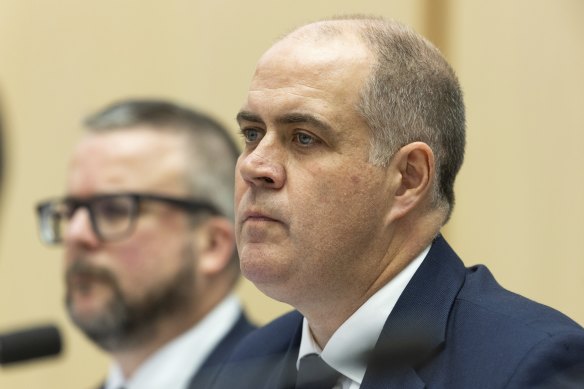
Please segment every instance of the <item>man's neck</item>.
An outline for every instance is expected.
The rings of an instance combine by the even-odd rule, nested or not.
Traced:
[[[336,300],[333,303],[327,305],[333,308],[333,310],[322,309],[318,310],[301,311],[310,324],[310,329],[316,343],[323,349],[337,329],[367,301],[371,297],[405,268],[418,253],[407,259],[396,256],[385,270],[375,278],[372,283],[354,293],[354,299]]]
[[[395,233],[383,256],[379,258],[379,263],[384,264],[376,275],[365,283],[355,283],[351,285],[343,285],[345,292],[342,298],[338,298],[338,294],[314,300],[316,303],[297,308],[308,320],[311,332],[318,345],[323,349],[337,329],[373,295],[394,278],[418,256],[431,242],[439,231],[438,225],[432,220],[427,220],[425,224],[422,220],[411,228],[403,228]],[[326,305],[323,301],[329,301]]]

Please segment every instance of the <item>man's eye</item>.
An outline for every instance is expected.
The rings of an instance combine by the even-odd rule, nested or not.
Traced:
[[[98,209],[100,214],[103,218],[112,220],[113,219],[122,218],[127,216],[130,212],[126,206],[110,203],[111,204],[106,204],[99,208]]]
[[[299,144],[304,145],[310,145],[316,142],[316,139],[312,136],[305,133],[300,132],[294,135],[295,139]]]
[[[108,199],[96,201],[93,206],[93,210],[97,218],[106,221],[113,221],[128,218],[132,212],[132,208],[131,199],[122,198],[118,199]]]
[[[247,143],[251,143],[255,142],[259,139],[261,135],[260,131],[257,130],[252,128],[247,128],[249,129],[242,129],[241,132]]]

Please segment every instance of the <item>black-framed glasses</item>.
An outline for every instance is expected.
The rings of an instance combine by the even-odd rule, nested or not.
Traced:
[[[214,205],[207,201],[166,196],[147,193],[117,193],[99,195],[86,198],[67,197],[40,202],[37,206],[37,213],[39,224],[41,240],[46,244],[52,245],[62,243],[64,233],[77,210],[83,208],[88,210],[91,225],[94,233],[102,242],[108,242],[120,240],[130,235],[133,231],[140,212],[142,202],[147,201],[161,202],[180,209],[192,214],[206,212],[212,215],[222,215]]]

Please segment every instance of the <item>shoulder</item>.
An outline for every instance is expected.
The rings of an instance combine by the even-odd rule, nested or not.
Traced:
[[[247,318],[244,312],[241,312],[238,318],[229,331],[225,335],[207,358],[202,367],[208,367],[222,363],[232,352],[236,346],[242,339],[256,328]]]
[[[534,336],[551,336],[555,333],[559,333],[567,331],[574,331],[584,333],[584,329],[570,318],[556,310],[507,290],[500,286],[486,267],[482,266],[475,266],[468,269],[463,286],[455,301],[454,308],[465,313],[466,317],[472,321],[487,320],[493,324],[499,322],[505,327],[510,326],[516,328],[518,332],[533,333]]]
[[[501,379],[500,384],[510,388],[532,387],[536,388],[545,387],[563,388],[561,382],[566,382],[568,386],[584,381],[584,328],[560,312],[549,307],[535,302],[505,289],[498,284],[485,266],[477,266],[468,269],[463,286],[454,302],[449,323],[446,344],[464,363],[466,372],[474,372],[492,380]]]
[[[264,326],[253,331],[246,336],[240,343],[233,354],[232,359],[244,358],[251,356],[258,356],[276,353],[280,353],[288,349],[294,341],[295,336],[298,335],[301,328],[303,317],[298,311],[292,311],[276,319]]]
[[[584,332],[566,329],[548,334],[532,346],[519,363],[517,368],[509,381],[508,388],[555,388],[553,389],[584,387]]]
[[[231,329],[227,335],[227,337],[231,337],[239,339],[243,337],[257,328],[254,324],[250,322],[244,312],[241,312],[240,316]]]

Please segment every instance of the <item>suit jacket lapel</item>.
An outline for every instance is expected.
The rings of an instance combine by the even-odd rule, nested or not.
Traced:
[[[274,367],[273,372],[264,389],[271,389],[275,388],[284,389],[294,389],[296,383],[297,371],[296,364],[298,357],[302,333],[302,327],[303,317],[298,314],[298,321],[296,330],[289,344],[288,349],[284,352],[284,356],[278,364]]]
[[[464,265],[442,237],[437,236],[426,258],[405,289],[385,324],[370,360],[361,388],[365,389],[382,388],[422,388],[426,385],[415,369],[428,361],[439,351],[445,340],[448,317],[455,299],[464,281],[465,273]]]

